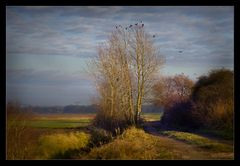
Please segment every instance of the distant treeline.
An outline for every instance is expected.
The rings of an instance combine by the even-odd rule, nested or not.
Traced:
[[[83,114],[96,113],[97,111],[97,109],[95,105],[68,105],[66,106],[28,106],[23,108],[26,110],[30,110],[34,113],[38,113],[43,114],[48,113],[46,114],[63,113],[76,113]],[[159,109],[159,108],[152,105],[143,105],[143,113],[158,113],[162,112],[162,109]]]

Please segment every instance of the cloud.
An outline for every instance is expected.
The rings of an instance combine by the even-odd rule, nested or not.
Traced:
[[[216,67],[222,67],[233,68],[233,58],[234,8],[230,6],[121,6],[89,6],[53,7],[41,6],[37,7],[27,6],[8,6],[6,10],[6,41],[7,63],[7,81],[8,91],[14,98],[14,90],[20,98],[22,93],[25,101],[30,100],[31,94],[36,97],[30,101],[35,103],[43,96],[41,92],[45,92],[54,98],[54,93],[59,93],[55,95],[54,102],[57,102],[57,98],[63,102],[64,99],[59,96],[65,93],[68,94],[69,101],[78,101],[79,95],[74,91],[74,87],[78,89],[82,94],[87,95],[89,91],[94,92],[93,82],[85,73],[83,69],[86,65],[86,61],[96,56],[98,43],[106,41],[109,35],[113,30],[115,25],[121,25],[126,26],[140,21],[144,22],[147,31],[151,34],[156,34],[154,41],[161,54],[165,56],[167,61],[165,72],[172,74],[182,71],[191,74],[195,72],[199,74]],[[82,100],[86,101],[83,96]],[[182,51],[181,55],[178,51]],[[69,89],[69,93],[65,90]],[[72,98],[70,92],[73,93]]]

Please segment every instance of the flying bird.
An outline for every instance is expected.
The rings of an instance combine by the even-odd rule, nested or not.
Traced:
[[[131,28],[133,26],[131,25],[128,27]]]
[[[179,53],[182,53],[184,51],[179,51]]]
[[[142,24],[142,28],[144,25],[145,24]]]

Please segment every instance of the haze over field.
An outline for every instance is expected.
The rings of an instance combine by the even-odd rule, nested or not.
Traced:
[[[166,57],[166,63],[161,74],[172,75],[183,72],[188,75],[193,79],[212,69],[222,67],[233,69],[233,11],[233,7],[213,7],[126,7],[93,7],[38,7],[7,7],[6,12],[6,48],[7,100],[19,100],[22,104],[39,105],[54,105],[83,104],[91,104],[91,99],[96,93],[93,80],[90,75],[86,73],[87,64],[91,59],[97,55],[97,47],[98,43],[105,41],[115,26],[120,24],[126,26],[142,20],[146,28],[151,34],[156,35],[155,40],[156,44],[160,49],[161,54]]]

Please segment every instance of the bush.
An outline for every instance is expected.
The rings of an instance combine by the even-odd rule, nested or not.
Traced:
[[[194,112],[192,112],[193,107],[194,103],[193,102],[189,100],[184,102],[176,103],[171,107],[166,109],[161,119],[161,124],[165,125],[165,127],[168,127],[181,130],[198,129],[200,126],[199,121],[197,121],[195,117]]]
[[[193,89],[192,97],[194,101],[200,102],[203,103],[210,103],[214,102],[218,100],[233,99],[233,72],[229,70],[225,69],[221,69],[217,70],[212,70],[209,74],[208,76],[203,76],[199,78]]]
[[[105,130],[100,128],[99,128],[94,127],[90,128],[91,137],[90,144],[91,147],[101,146],[102,145],[110,142],[113,138],[111,133]]]
[[[217,130],[223,130],[228,133],[233,131],[233,72],[225,69],[211,71],[208,76],[201,76],[194,86],[192,91],[191,98],[187,100],[177,100],[173,102],[171,106],[166,107],[162,119],[162,124],[163,124],[169,127],[174,127],[182,130],[203,128]]]
[[[83,148],[85,148],[89,145],[90,137],[89,135],[83,132],[75,132],[77,133],[60,134],[56,134],[41,136],[39,140],[39,157],[44,159],[55,158],[70,157],[69,152],[75,152]]]
[[[210,72],[208,76],[204,76],[200,77],[198,81],[194,87],[192,95],[192,99],[194,100],[195,106],[194,111],[197,116],[197,118],[201,123],[202,126],[206,128],[220,130],[226,130],[233,131],[233,72],[225,69],[221,69],[219,70],[214,70]]]
[[[97,128],[101,128],[110,132],[114,135],[116,135],[122,133],[130,124],[120,113],[118,116],[118,114],[111,116],[107,113],[102,110],[99,110],[96,115],[94,120],[93,121],[93,125],[97,127]]]

